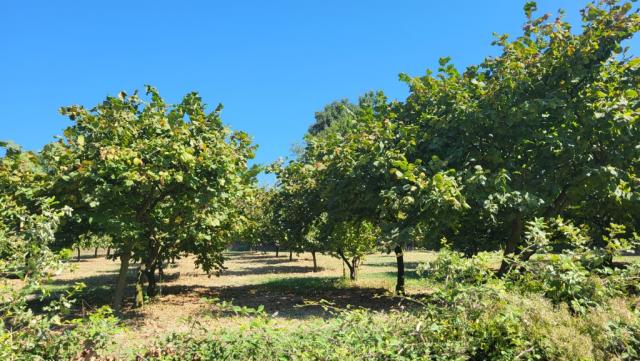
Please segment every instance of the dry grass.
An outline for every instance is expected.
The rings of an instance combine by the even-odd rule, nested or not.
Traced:
[[[318,255],[319,272],[314,272],[311,254],[294,255],[293,261],[289,261],[288,253],[282,253],[276,258],[275,253],[245,252],[229,252],[225,264],[228,269],[219,276],[209,276],[194,267],[193,258],[185,258],[166,269],[161,295],[140,308],[131,308],[134,287],[130,284],[126,308],[121,316],[126,329],[117,335],[118,349],[113,352],[125,356],[137,348],[148,345],[164,335],[174,331],[190,331],[195,325],[208,329],[227,327],[237,327],[249,319],[223,312],[208,300],[230,301],[235,305],[253,307],[263,305],[281,327],[296,327],[302,322],[332,316],[317,305],[304,305],[326,299],[340,307],[361,307],[382,311],[407,306],[406,302],[391,295],[395,285],[396,260],[394,254],[376,254],[368,256],[359,271],[359,279],[353,282],[343,279],[343,266],[340,260],[324,255]],[[119,264],[105,259],[102,251],[97,259],[93,257],[93,252],[85,252],[72,270],[56,277],[50,286],[54,290],[62,290],[77,282],[83,282],[88,286],[81,296],[82,312],[109,303]],[[407,288],[409,294],[425,293],[424,284],[418,279],[415,270],[419,263],[433,259],[436,253],[415,251],[405,253]],[[129,281],[133,282],[136,269],[134,264],[129,275]],[[624,261],[637,261],[638,257],[628,257]],[[500,265],[497,254],[495,266]]]
[[[377,254],[368,256],[360,268],[359,279],[354,282],[343,280],[342,261],[325,255],[318,255],[319,272],[313,272],[312,256],[307,253],[294,256],[293,260],[289,262],[288,253],[275,258],[275,253],[243,252],[231,252],[225,265],[228,269],[219,276],[209,276],[194,267],[193,259],[186,258],[166,269],[161,295],[140,308],[125,308],[122,317],[127,330],[116,337],[119,343],[126,344],[126,349],[147,344],[172,331],[187,331],[196,323],[207,328],[225,327],[247,321],[242,317],[216,312],[216,307],[205,299],[217,299],[232,302],[236,305],[254,307],[261,305],[284,327],[295,327],[298,323],[313,318],[332,317],[319,306],[305,306],[305,302],[330,301],[341,307],[363,307],[375,310],[388,310],[399,306],[402,301],[392,296],[391,292],[395,286],[395,255]],[[87,287],[81,298],[83,309],[89,309],[109,303],[119,263],[106,260],[102,254],[97,258],[93,258],[93,252],[85,252],[73,270],[56,277],[51,285],[52,289],[62,289],[77,282],[84,282]],[[407,287],[409,293],[423,292],[414,271],[419,263],[434,258],[433,252],[405,252]],[[135,270],[135,265],[128,278],[133,282]],[[132,303],[130,292],[127,302],[128,306]]]

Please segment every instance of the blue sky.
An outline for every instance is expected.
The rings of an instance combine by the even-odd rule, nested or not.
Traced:
[[[10,139],[28,149],[38,150],[70,123],[56,111],[62,105],[81,104],[90,107],[121,90],[143,89],[144,84],[153,84],[169,102],[178,102],[186,92],[197,90],[212,108],[219,102],[224,103],[223,120],[233,128],[247,131],[260,146],[256,160],[264,164],[290,154],[291,145],[300,141],[313,119],[314,112],[333,100],[344,98],[355,99],[368,90],[384,90],[390,98],[403,99],[407,93],[406,87],[398,81],[398,74],[422,75],[427,68],[436,69],[439,56],[451,56],[455,64],[461,67],[480,62],[485,56],[495,54],[498,50],[490,45],[493,32],[519,35],[524,18],[522,10],[524,1],[510,0],[474,1],[299,1],[63,1],[4,1],[0,8],[0,139]],[[577,25],[583,1],[538,1],[540,12],[555,12],[560,8],[567,10],[567,18]],[[636,38],[631,45],[638,49]]]

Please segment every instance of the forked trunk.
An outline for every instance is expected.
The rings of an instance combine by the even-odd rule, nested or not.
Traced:
[[[349,271],[349,279],[353,281],[354,280],[356,279],[356,272],[355,268],[349,261],[345,260],[344,263],[347,267]]]
[[[351,265],[353,266],[349,267],[349,273],[350,279],[351,281],[355,281],[357,277],[357,266],[354,264]]]
[[[399,295],[405,295],[405,271],[403,253],[402,247],[397,244],[394,250],[396,256],[397,264],[397,276],[396,293]]]
[[[356,280],[357,274],[357,265],[358,261],[357,257],[355,257],[350,260],[341,252],[337,252],[343,261],[343,277],[345,277],[345,272],[344,267],[345,263],[346,265],[349,270],[349,277],[352,281]]]

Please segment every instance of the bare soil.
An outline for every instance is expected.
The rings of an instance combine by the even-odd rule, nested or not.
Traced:
[[[130,285],[125,308],[121,317],[126,330],[117,336],[117,341],[123,348],[130,349],[147,345],[170,332],[188,331],[195,326],[211,329],[226,327],[247,321],[247,317],[221,312],[216,306],[216,302],[227,301],[235,305],[255,308],[261,305],[284,327],[295,327],[298,323],[313,318],[327,318],[333,315],[316,304],[322,300],[329,301],[338,307],[361,307],[373,310],[384,311],[407,306],[406,301],[393,296],[392,291],[395,285],[395,256],[391,254],[375,254],[367,257],[359,270],[359,279],[353,282],[344,279],[342,261],[326,255],[318,255],[318,272],[313,272],[313,264],[310,253],[295,255],[291,262],[288,253],[282,253],[276,258],[274,252],[232,252],[227,255],[226,268],[219,276],[209,275],[196,268],[192,258],[185,258],[166,268],[160,295],[139,308],[132,308],[133,286]],[[103,250],[96,259],[92,251],[87,250],[71,270],[56,277],[52,283],[53,289],[63,289],[77,282],[83,282],[87,286],[81,297],[79,312],[84,312],[109,303],[119,263],[105,259]],[[408,293],[424,292],[414,272],[417,265],[435,256],[429,252],[405,252]],[[134,282],[136,268],[135,264],[129,275],[130,284]]]

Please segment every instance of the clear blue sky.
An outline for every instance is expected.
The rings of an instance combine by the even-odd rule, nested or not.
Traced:
[[[487,55],[496,54],[497,49],[490,45],[493,32],[519,35],[524,18],[522,10],[525,0],[461,1],[325,1],[90,1],[3,1],[0,10],[0,139],[10,139],[28,149],[38,150],[70,123],[56,112],[63,105],[82,104],[91,108],[109,94],[143,88],[143,84],[153,84],[169,102],[177,102],[187,92],[197,90],[212,108],[219,102],[224,103],[223,120],[233,128],[247,131],[259,145],[257,162],[267,163],[289,154],[292,144],[299,142],[313,119],[314,112],[333,100],[344,98],[355,99],[368,90],[384,90],[390,98],[404,99],[408,90],[397,78],[400,72],[421,76],[427,68],[436,69],[439,56],[451,56],[455,64],[461,67],[480,62]],[[567,10],[567,18],[577,25],[580,9],[587,1],[538,1],[540,12],[556,12],[559,7]],[[631,47],[638,49],[636,38]]]

